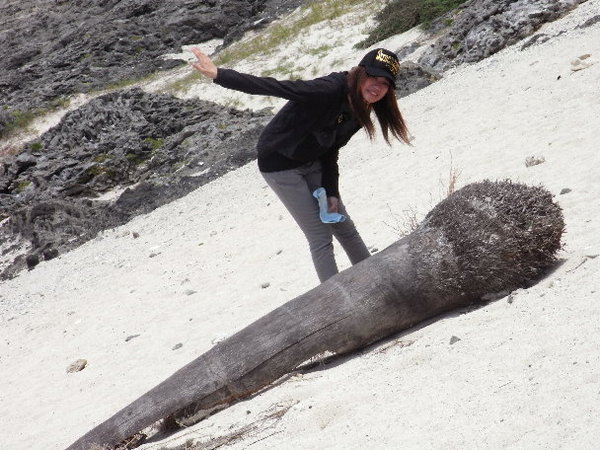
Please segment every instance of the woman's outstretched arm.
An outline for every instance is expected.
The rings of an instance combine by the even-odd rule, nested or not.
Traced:
[[[190,65],[205,76],[212,79],[216,78],[217,74],[217,67],[207,55],[197,48],[192,48],[191,50],[198,60]]]
[[[280,97],[288,100],[299,101],[313,101],[324,102],[337,100],[344,92],[345,83],[330,76],[317,78],[313,80],[279,80],[269,77],[260,77],[238,72],[232,69],[218,68],[207,55],[197,48],[191,48],[197,60],[190,65],[202,74],[212,79],[218,84],[227,88],[254,95],[263,95]]]

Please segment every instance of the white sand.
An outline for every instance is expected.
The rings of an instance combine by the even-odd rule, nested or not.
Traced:
[[[330,448],[349,449],[379,448],[444,449],[452,448],[595,449],[600,431],[600,197],[598,131],[600,127],[600,25],[577,30],[587,18],[600,14],[600,0],[590,0],[566,17],[543,28],[554,39],[523,51],[514,46],[480,63],[456,70],[443,80],[401,101],[401,106],[415,139],[413,148],[369,142],[361,133],[341,153],[341,193],[366,242],[380,250],[395,241],[405,222],[404,211],[415,211],[420,218],[441,198],[451,171],[460,171],[459,186],[484,179],[506,179],[548,187],[563,208],[567,226],[560,266],[540,283],[468,313],[445,318],[402,335],[363,354],[302,376],[298,375],[252,399],[233,406],[167,440],[144,446],[148,449],[238,434],[226,449]],[[252,164],[247,165],[173,203],[104,234],[80,248],[0,285],[1,353],[0,387],[1,449],[61,449],[223,339],[318,283],[302,236]],[[89,362],[82,372],[66,374],[67,365],[82,357]],[[588,68],[572,72],[570,62],[587,53]],[[545,163],[526,168],[525,161],[529,156],[544,157]]]

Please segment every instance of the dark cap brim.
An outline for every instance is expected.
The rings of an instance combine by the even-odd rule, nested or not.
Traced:
[[[392,87],[396,88],[396,80],[387,70],[371,67],[365,67],[365,69],[368,75],[374,77],[383,77],[387,79],[391,83]]]

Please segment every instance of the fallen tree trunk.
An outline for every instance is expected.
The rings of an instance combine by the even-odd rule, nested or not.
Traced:
[[[327,351],[342,353],[360,348],[450,310],[476,302],[484,295],[526,286],[542,274],[555,260],[564,226],[561,210],[543,188],[507,182],[486,181],[467,186],[451,195],[433,209],[415,231],[379,253],[333,277],[317,287],[283,305],[217,345],[76,441],[68,449],[89,450],[94,444],[113,446],[162,419],[186,414],[192,410],[207,410],[251,395],[297,367],[315,355]]]

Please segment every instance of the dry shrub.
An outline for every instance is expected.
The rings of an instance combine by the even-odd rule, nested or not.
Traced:
[[[391,36],[404,32],[420,24],[425,26],[429,26],[433,20],[454,9],[467,0],[391,0],[375,17],[377,23],[376,27],[372,30],[367,38],[356,45],[359,48],[365,48]]]
[[[409,206],[399,214],[395,213],[388,203],[389,216],[391,220],[383,223],[393,230],[399,238],[410,234],[417,229],[420,221],[418,220],[419,215],[415,207]]]
[[[459,178],[462,172],[462,171],[451,166],[449,172],[448,180],[447,185],[445,191],[445,198],[449,196],[455,192],[457,188]]]
[[[410,205],[402,210],[401,214],[396,214],[388,203],[389,216],[391,220],[383,223],[393,230],[400,238],[409,235],[417,229],[422,218],[423,214],[419,214],[418,210],[414,205]],[[448,181],[443,181],[440,176],[440,197],[437,201],[443,200],[456,191],[459,178],[462,170],[454,168],[451,163],[448,175]],[[429,195],[433,198],[432,194]],[[432,204],[435,202],[432,200]]]

